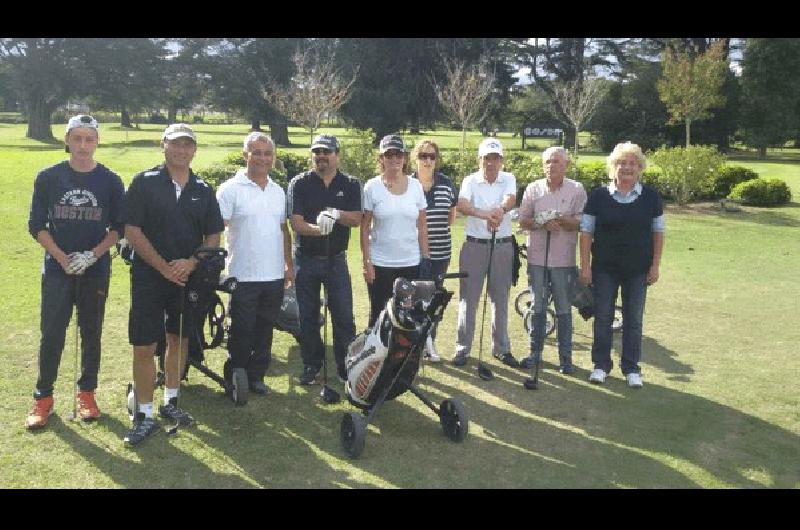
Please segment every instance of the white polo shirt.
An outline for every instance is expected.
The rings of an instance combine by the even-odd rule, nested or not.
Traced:
[[[225,230],[226,240],[228,274],[243,282],[257,282],[270,281],[284,278],[284,244],[282,226],[286,221],[286,202],[284,190],[269,178],[264,189],[247,177],[245,169],[240,169],[235,176],[223,183],[216,192],[222,218],[229,223]]]
[[[470,202],[474,207],[483,210],[496,208],[501,205],[506,196],[510,195],[517,196],[516,180],[513,174],[506,172],[500,171],[496,180],[491,184],[485,180],[482,170],[463,178],[459,194],[459,200],[463,198]],[[486,220],[472,216],[468,216],[465,225],[465,235],[483,239],[489,239],[493,236],[488,229]],[[496,237],[507,237],[512,235],[512,229],[510,213],[506,213],[501,224],[496,233]]]

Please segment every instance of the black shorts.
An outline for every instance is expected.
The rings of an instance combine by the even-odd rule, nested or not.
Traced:
[[[163,336],[165,332],[172,334],[179,335],[180,327],[181,287],[169,281],[149,266],[139,266],[133,265],[131,273],[131,306],[129,314],[129,343],[135,346],[147,346],[158,342]],[[192,319],[191,304],[184,300],[183,336],[187,338],[192,327]]]

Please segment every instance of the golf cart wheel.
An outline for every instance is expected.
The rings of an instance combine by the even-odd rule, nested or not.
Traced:
[[[468,432],[469,422],[466,412],[462,404],[458,400],[452,399],[445,399],[440,403],[439,417],[444,433],[450,439],[455,442],[462,442],[465,438]]]
[[[248,378],[245,368],[235,368],[232,373],[232,386],[231,395],[233,402],[237,405],[242,406],[246,404],[248,400],[249,387]]]
[[[530,288],[524,290],[519,292],[516,296],[514,300],[514,306],[515,310],[519,316],[524,317],[527,311],[531,306],[531,293]]]
[[[620,332],[623,328],[623,315],[621,306],[615,306],[614,311],[614,315],[612,323],[612,332]]]
[[[347,455],[351,458],[357,458],[363,451],[365,442],[366,430],[366,423],[363,417],[359,413],[350,411],[344,414],[341,423],[340,432],[342,445]]]

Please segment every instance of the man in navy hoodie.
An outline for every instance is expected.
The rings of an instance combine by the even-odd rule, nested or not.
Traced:
[[[119,176],[93,159],[98,145],[98,123],[92,116],[79,115],[70,119],[66,127],[65,142],[70,159],[42,170],[36,177],[28,223],[29,232],[45,250],[41,284],[41,337],[38,359],[38,377],[34,394],[35,403],[26,421],[27,429],[37,429],[45,426],[54,406],[53,390],[74,305],[81,334],[81,374],[77,382],[78,413],[85,422],[96,419],[101,415],[94,397],[98,377],[102,326],[111,270],[108,249],[118,241],[123,228],[121,215],[125,189]]]

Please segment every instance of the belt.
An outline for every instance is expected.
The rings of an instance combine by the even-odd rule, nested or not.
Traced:
[[[322,260],[328,259],[328,257],[333,258],[338,258],[346,255],[346,251],[341,251],[341,252],[327,256],[323,254],[321,255],[308,254],[304,253],[300,253],[301,257],[310,258]]]
[[[476,238],[472,236],[467,235],[466,238],[467,241],[472,242],[484,244],[491,244],[491,239]],[[499,237],[494,240],[496,244],[500,243],[504,243],[511,242],[514,236],[510,236],[506,237]]]

